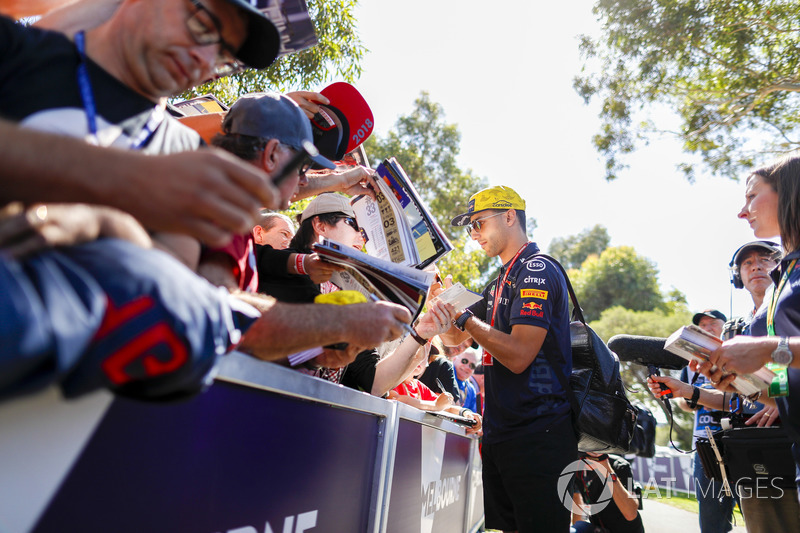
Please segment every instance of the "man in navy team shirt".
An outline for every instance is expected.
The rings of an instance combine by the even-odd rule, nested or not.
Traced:
[[[499,186],[480,191],[470,198],[467,212],[453,219],[452,226],[464,226],[489,257],[499,257],[503,264],[500,274],[483,292],[483,299],[459,316],[445,339],[447,344],[455,344],[471,337],[482,346],[486,396],[483,445],[483,478],[486,527],[506,531],[568,531],[570,515],[556,490],[560,472],[577,457],[577,443],[571,419],[569,401],[548,360],[561,361],[560,369],[567,377],[571,371],[571,355],[567,290],[564,278],[557,266],[540,256],[537,244],[528,241],[525,225],[525,202],[511,188]]]

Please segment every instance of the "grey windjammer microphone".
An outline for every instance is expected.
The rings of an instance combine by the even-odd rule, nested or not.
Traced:
[[[615,335],[608,341],[608,347],[617,354],[620,360],[634,363],[645,366],[652,365],[663,369],[680,370],[688,364],[687,360],[664,349],[666,338],[629,335]]]

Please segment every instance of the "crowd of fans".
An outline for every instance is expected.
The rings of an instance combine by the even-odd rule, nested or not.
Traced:
[[[452,225],[463,226],[488,254],[504,261],[503,277],[486,288],[483,300],[462,314],[436,298],[443,284],[432,285],[426,308],[413,324],[408,309],[392,303],[368,300],[339,306],[329,296],[340,291],[330,278],[342,268],[322,260],[310,247],[322,237],[361,250],[365,242],[348,197],[374,193],[374,171],[362,166],[337,164],[353,144],[329,137],[343,134],[342,118],[325,111],[330,98],[314,92],[249,94],[234,102],[210,146],[170,114],[166,98],[245,67],[266,68],[280,51],[280,33],[256,4],[243,0],[81,0],[47,15],[30,28],[1,16],[0,132],[6,141],[0,149],[4,169],[0,221],[0,398],[9,398],[56,384],[70,397],[103,387],[133,397],[167,398],[203,390],[221,356],[234,349],[267,361],[286,363],[288,355],[319,347],[321,352],[297,368],[306,374],[429,410],[445,410],[474,421],[467,433],[486,433],[484,448],[487,524],[507,530],[560,530],[567,520],[554,489],[558,474],[577,454],[567,398],[553,372],[571,370],[566,290],[562,276],[526,238],[523,200],[512,190],[500,186],[477,193]],[[747,203],[741,213],[761,239],[781,235],[784,255],[775,243],[760,241],[738,251],[732,262],[748,290],[772,271],[777,288],[752,289],[755,309],[739,326],[742,334],[725,341],[706,365],[692,365],[693,379],[657,378],[687,399],[688,408],[724,409],[736,373],[750,372],[772,361],[787,367],[784,393],[754,419],[773,423],[778,414],[795,443],[794,457],[800,465],[798,350],[796,263],[800,247],[800,218],[796,211],[800,186],[800,158],[794,157],[753,172],[747,182]],[[637,511],[620,499],[618,512],[635,532],[643,529]],[[275,212],[310,196],[312,200],[295,221]],[[630,469],[617,459],[595,457],[609,471]],[[697,324],[725,320],[710,309],[695,316]],[[560,371],[539,353],[561,354]],[[492,414],[482,426],[485,405]]]
[[[3,16],[4,80],[1,84],[5,166],[0,273],[4,355],[0,360],[0,395],[7,398],[58,383],[69,397],[103,387],[132,396],[158,398],[195,392],[207,385],[218,358],[234,348],[264,360],[284,362],[289,354],[321,346],[323,353],[301,366],[302,371],[382,396],[409,377],[438,333],[450,328],[453,308],[432,299],[407,336],[411,314],[402,305],[369,301],[343,307],[314,301],[317,296],[339,290],[328,280],[339,268],[323,261],[309,249],[321,236],[361,249],[364,243],[347,196],[373,193],[371,168],[337,165],[313,145],[324,146],[330,159],[340,160],[351,144],[325,141],[333,135],[349,137],[341,116],[334,120],[319,106],[331,103],[323,93],[253,93],[236,100],[208,148],[198,134],[171,116],[166,98],[244,67],[264,68],[274,61],[281,47],[278,31],[257,4],[240,0],[176,0],[158,1],[82,0],[49,12],[30,28]],[[308,196],[316,196],[299,218],[299,231],[288,217],[274,212]],[[329,117],[328,135],[314,137],[311,124]],[[381,356],[376,348],[398,339]]]

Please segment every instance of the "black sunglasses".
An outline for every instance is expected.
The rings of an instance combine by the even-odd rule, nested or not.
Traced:
[[[355,218],[347,216],[348,217],[340,217],[337,221],[338,223],[338,220],[342,220],[356,231],[359,232],[361,231],[359,226]]]
[[[462,358],[461,363],[465,365],[468,365],[471,370],[475,370],[476,368],[476,364],[471,362],[467,359],[466,358]]]
[[[311,156],[317,156],[319,153],[315,146],[309,141],[303,141],[303,145],[301,151],[289,145],[283,143],[279,143],[294,152],[294,154],[284,167],[273,178],[273,185],[278,186],[286,179],[292,176],[293,172],[297,171],[300,178],[304,177],[306,172],[310,169],[313,164]]]

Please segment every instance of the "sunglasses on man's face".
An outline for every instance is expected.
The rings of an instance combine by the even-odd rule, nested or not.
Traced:
[[[471,234],[472,231],[480,231],[482,227],[485,220],[499,216],[505,214],[505,212],[498,213],[469,222],[465,228],[468,234],[472,235]]]
[[[471,370],[475,370],[476,368],[476,364],[472,362],[465,358],[462,358],[461,360],[461,364],[466,365],[468,365]]]

